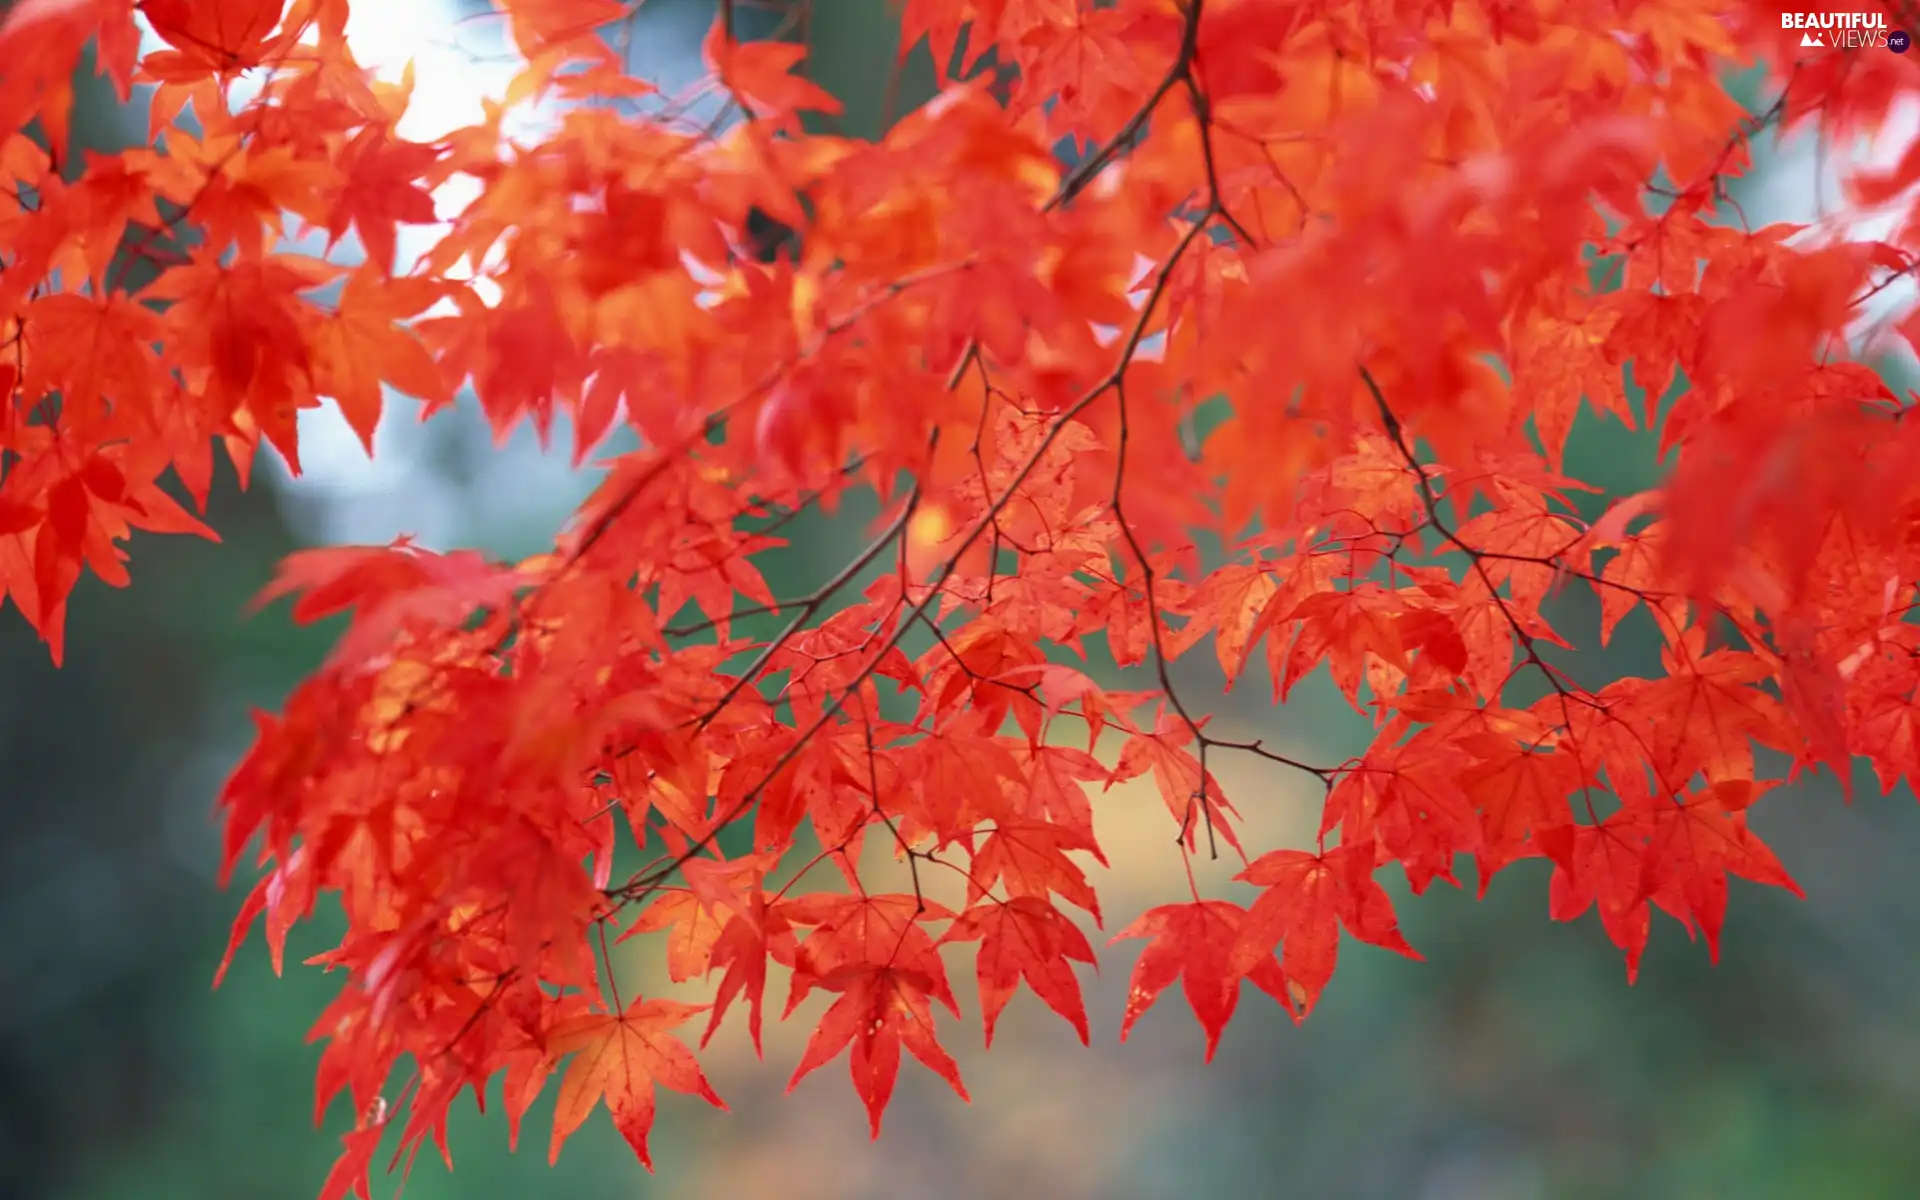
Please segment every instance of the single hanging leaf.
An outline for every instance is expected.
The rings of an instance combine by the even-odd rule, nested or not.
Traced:
[[[574,1054],[563,1079],[556,1104],[549,1159],[556,1162],[563,1144],[603,1099],[617,1128],[649,1171],[653,1170],[647,1140],[654,1118],[656,1084],[705,1099],[719,1109],[727,1106],[711,1088],[690,1050],[669,1032],[707,1007],[671,1001],[636,998],[621,1014],[595,1013],[566,1020],[551,1031],[548,1044],[554,1055]]]
[[[977,965],[986,1046],[991,1046],[995,1023],[1023,977],[1042,1000],[1073,1026],[1084,1046],[1090,1039],[1084,1002],[1070,962],[1095,963],[1095,958],[1084,934],[1046,900],[1035,896],[1017,896],[1010,900],[977,905],[960,915],[941,941],[981,941]]]
[[[1361,939],[1418,961],[1422,958],[1402,937],[1390,899],[1373,877],[1372,848],[1352,849],[1343,846],[1317,855],[1288,849],[1271,852],[1254,861],[1237,878],[1266,888],[1241,921],[1229,962],[1234,971],[1251,972],[1264,967],[1284,942],[1281,962],[1302,1018],[1309,1015],[1335,969],[1340,928]]]
[[[832,985],[843,992],[822,1017],[787,1088],[790,1093],[803,1078],[845,1050],[850,1050],[849,1067],[855,1090],[869,1111],[873,1139],[879,1137],[883,1114],[893,1094],[903,1046],[954,1089],[963,1101],[969,1100],[956,1064],[938,1042],[929,995],[934,985],[926,976],[907,968],[856,965],[836,974]],[[959,1014],[948,998],[949,1009]]]
[[[1113,938],[1110,944],[1129,938],[1152,938],[1135,965],[1120,1033],[1123,1043],[1136,1020],[1155,1003],[1160,993],[1175,980],[1182,978],[1189,1006],[1206,1035],[1206,1060],[1212,1059],[1221,1034],[1237,1006],[1241,981],[1246,978],[1278,1001],[1293,1015],[1295,1009],[1289,983],[1279,962],[1270,955],[1237,969],[1234,948],[1248,911],[1229,902],[1212,900],[1161,906],[1148,911]]]

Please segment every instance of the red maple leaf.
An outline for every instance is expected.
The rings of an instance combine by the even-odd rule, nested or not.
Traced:
[[[854,962],[820,983],[843,993],[830,1006],[813,1033],[787,1090],[791,1091],[803,1078],[850,1047],[849,1065],[854,1087],[869,1111],[872,1136],[878,1139],[883,1115],[896,1081],[903,1046],[954,1089],[963,1100],[968,1099],[956,1062],[939,1046],[929,996],[946,988],[944,982],[907,967]],[[948,994],[943,1000],[957,1017],[958,1009]]]
[[[1250,981],[1295,1013],[1294,1000],[1281,964],[1269,954],[1243,966],[1236,966],[1236,946],[1248,911],[1227,901],[1210,900],[1154,907],[1112,938],[1112,943],[1131,938],[1152,938],[1135,965],[1120,1033],[1123,1042],[1136,1021],[1175,979],[1182,979],[1189,1006],[1206,1035],[1206,1059],[1211,1061],[1220,1037],[1237,1006],[1242,979]]]
[[[1402,937],[1390,899],[1373,877],[1372,850],[1341,847],[1318,854],[1287,850],[1273,851],[1254,861],[1238,878],[1266,888],[1240,923],[1229,960],[1234,970],[1251,974],[1268,964],[1277,948],[1301,1018],[1310,1014],[1336,966],[1340,928],[1363,940],[1417,960],[1421,957]]]
[[[1028,895],[974,906],[961,914],[943,937],[942,942],[981,941],[977,968],[986,1044],[990,1047],[995,1024],[1022,977],[1038,996],[1072,1025],[1085,1045],[1089,1039],[1085,1006],[1070,961],[1096,962],[1084,934],[1042,896]]]

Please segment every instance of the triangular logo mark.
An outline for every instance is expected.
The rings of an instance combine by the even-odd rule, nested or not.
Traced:
[[[1824,48],[1824,44],[1820,36],[1812,32],[1805,32],[1800,45],[1803,48]]]

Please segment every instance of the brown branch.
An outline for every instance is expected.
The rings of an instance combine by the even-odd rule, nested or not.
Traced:
[[[845,704],[874,673],[887,654],[898,648],[915,622],[933,606],[964,554],[985,535],[1069,424],[1117,385],[1132,363],[1151,320],[1165,294],[1172,272],[1205,227],[1195,223],[1184,233],[1160,270],[1111,370],[1060,413],[1014,473],[1005,490],[973,524],[952,551],[926,595],[912,607],[864,667],[799,735],[762,775],[759,781],[704,835],[668,865],[636,877],[616,891],[629,900],[641,899],[670,877],[680,865],[708,849],[720,831],[750,810],[764,791],[802,752],[820,731],[843,712]]]
[[[1089,186],[1097,175],[1125,149],[1134,143],[1161,102],[1176,86],[1189,79],[1197,52],[1199,27],[1204,0],[1191,0],[1185,9],[1181,40],[1172,65],[1147,99],[1115,135],[1068,174],[1051,200],[1040,210],[1043,214],[1070,202]]]
[[[776,638],[767,644],[749,667],[737,677],[721,698],[695,722],[695,729],[703,730],[717,717],[803,627],[816,616],[824,605],[863,571],[902,533],[917,510],[921,495],[920,485],[916,482],[895,517],[881,534],[871,542],[833,578],[802,600],[800,609]]]

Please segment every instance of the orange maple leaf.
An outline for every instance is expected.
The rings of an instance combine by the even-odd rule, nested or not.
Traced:
[[[699,1097],[723,1110],[728,1106],[712,1089],[689,1048],[667,1032],[708,1007],[671,1001],[636,998],[620,1013],[594,1013],[565,1020],[550,1031],[548,1044],[552,1054],[574,1054],[561,1085],[555,1111],[549,1159],[556,1162],[563,1144],[604,1098],[614,1124],[650,1172],[653,1166],[646,1142],[654,1120],[656,1084]]]
[[[702,47],[703,59],[722,81],[755,115],[786,127],[795,123],[800,112],[809,110],[836,116],[844,111],[840,99],[811,81],[792,72],[806,56],[806,47],[777,41],[739,42],[732,40],[725,21],[717,18]]]

